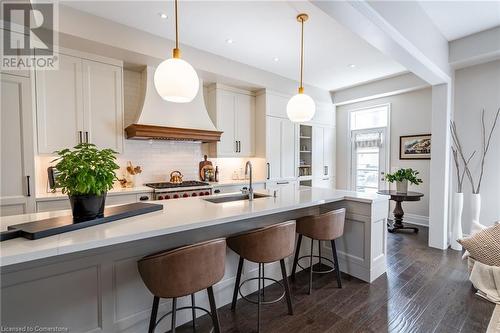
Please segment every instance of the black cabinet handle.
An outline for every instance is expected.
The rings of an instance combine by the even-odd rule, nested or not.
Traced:
[[[85,139],[86,143],[89,143],[89,132],[87,131],[85,131]]]
[[[235,152],[238,153],[238,142],[236,139],[235,144]]]
[[[283,181],[285,182],[278,182],[275,184],[280,185],[285,185],[290,183],[287,181]]]
[[[145,201],[149,200],[149,196],[145,195],[146,196],[142,196],[138,199],[141,201]]]
[[[81,144],[83,141],[83,135],[82,131],[78,131],[79,135],[79,142],[77,143]]]
[[[238,140],[237,143],[237,148],[238,146],[237,151],[239,153],[241,153],[241,141]]]
[[[270,179],[270,163],[267,163],[267,179]]]
[[[30,175],[26,176],[27,180],[27,196],[29,197],[31,196],[30,189],[30,176],[28,176]]]
[[[220,192],[220,190],[219,189],[215,189],[214,192],[215,194],[219,194]]]

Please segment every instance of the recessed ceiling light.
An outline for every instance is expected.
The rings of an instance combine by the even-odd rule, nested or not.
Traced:
[[[277,57],[275,57],[273,58],[274,62],[278,62],[279,60],[279,58]]]
[[[348,67],[351,68],[356,68],[356,65],[354,64],[349,64]]]
[[[159,13],[159,15],[162,19],[166,19],[169,17],[164,13]]]
[[[231,39],[226,39],[226,43],[228,44],[232,44],[234,41]]]

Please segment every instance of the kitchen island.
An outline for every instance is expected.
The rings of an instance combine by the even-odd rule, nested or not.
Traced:
[[[54,327],[68,327],[73,332],[141,332],[146,330],[152,298],[139,277],[136,263],[142,256],[158,251],[196,242],[230,235],[300,217],[344,207],[346,211],[345,235],[336,243],[341,271],[371,283],[386,271],[386,220],[388,209],[387,197],[353,192],[304,187],[292,190],[278,191],[276,197],[271,196],[250,201],[246,200],[221,203],[213,203],[200,198],[189,198],[162,202],[163,210],[33,241],[22,239],[14,239],[0,243],[1,255],[2,327],[19,327],[27,325]],[[225,278],[214,287],[219,307],[231,301],[238,257],[228,249]],[[55,216],[68,215],[68,210],[6,217],[1,219],[2,230],[6,230],[7,226]],[[279,277],[279,265],[269,264],[266,268],[266,276]],[[254,277],[257,265],[247,264],[244,270],[245,277]],[[205,293],[201,292],[196,295],[198,304],[205,306],[207,302]],[[168,311],[171,302],[163,301],[160,306],[160,314]],[[179,323],[189,320],[191,314],[180,312],[178,317]],[[248,293],[256,290],[256,285],[249,284],[243,291]],[[325,241],[323,255],[332,255]],[[308,248],[304,246],[302,251],[309,252]]]

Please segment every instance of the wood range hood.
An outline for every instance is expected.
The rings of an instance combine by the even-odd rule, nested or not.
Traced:
[[[204,102],[202,81],[200,79],[200,88],[196,97],[190,103],[174,103],[163,100],[158,94],[154,86],[153,80],[155,68],[148,66],[142,73],[143,100],[141,109],[136,117],[136,121],[125,128],[126,139],[147,140],[151,139],[158,140],[193,141],[207,143],[220,141],[222,132],[216,129],[208,113]]]
[[[171,127],[149,125],[131,124],[125,130],[127,139],[146,140],[152,139],[161,140],[190,141],[199,141],[203,143],[207,143],[220,141],[220,137],[223,132],[217,131],[194,129]]]

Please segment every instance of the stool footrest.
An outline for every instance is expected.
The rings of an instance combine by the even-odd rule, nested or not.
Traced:
[[[200,310],[204,312],[210,316],[212,316],[212,313],[209,311],[207,309],[196,306],[184,306],[186,307],[181,307],[176,309],[176,313],[178,311],[190,309],[191,310],[195,309],[196,310]],[[156,323],[154,327],[155,329],[161,321],[165,318],[173,313],[173,311],[172,310],[160,317],[160,318]]]
[[[273,304],[282,300],[285,296],[285,288],[283,284],[279,281],[275,279],[267,277],[260,278],[261,279],[271,281],[280,285],[283,291],[281,295],[277,298],[269,301],[262,301],[259,303],[265,305],[269,304]],[[253,277],[255,278],[250,278],[245,280],[240,284],[238,288],[238,292],[242,298],[249,302],[253,304],[258,304],[258,301],[250,299],[248,296],[242,294],[241,292],[241,288],[244,284],[253,280],[258,280],[259,278],[257,277]]]
[[[313,268],[312,272],[318,274],[323,274],[330,273],[334,271],[335,271],[334,265],[334,261],[328,258],[321,256],[317,255],[313,255],[312,257],[315,258],[319,258],[322,260],[324,260],[332,264],[333,267],[331,269],[325,270],[314,270]],[[300,257],[297,259],[297,266],[298,266],[304,270],[309,269],[309,267],[304,267],[300,264],[300,260],[307,258],[309,259],[311,256],[309,255],[305,255]],[[312,265],[312,262],[309,264]]]

